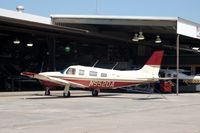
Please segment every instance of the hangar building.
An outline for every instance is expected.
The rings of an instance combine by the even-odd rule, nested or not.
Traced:
[[[122,16],[81,15],[51,15],[49,18],[10,10],[0,9],[0,80],[0,91],[17,91],[35,89],[38,84],[37,80],[31,80],[20,76],[20,73],[24,71],[30,71],[35,72],[61,70],[71,65],[77,64],[91,66],[98,60],[100,60],[96,67],[111,68],[116,62],[120,62],[116,69],[133,69],[140,68],[146,61],[153,51],[162,49],[166,51],[162,65],[163,68],[176,68],[177,66],[184,69],[190,70],[192,74],[200,73],[200,55],[199,51],[200,43],[200,24],[196,23],[177,17],[144,17]],[[31,86],[26,85],[31,82]]]

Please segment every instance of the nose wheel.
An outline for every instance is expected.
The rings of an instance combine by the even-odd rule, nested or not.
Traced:
[[[66,84],[64,89],[63,96],[64,97],[70,97],[70,93],[69,89],[70,85],[68,84]]]
[[[49,96],[50,94],[50,89],[48,88],[46,88],[45,92],[45,96]]]
[[[94,89],[92,92],[92,96],[96,97],[97,95],[98,97],[99,90]]]

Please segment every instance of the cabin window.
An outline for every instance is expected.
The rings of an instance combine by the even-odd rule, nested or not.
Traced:
[[[175,74],[173,74],[173,77],[177,77],[177,75]]]
[[[107,77],[107,73],[101,73],[101,77]]]
[[[167,77],[171,77],[171,74],[167,74]]]
[[[97,76],[97,72],[93,71],[90,71],[89,74],[89,76]]]
[[[67,74],[71,75],[75,75],[76,71],[76,69],[74,68],[69,68],[66,73]]]
[[[83,70],[79,70],[79,75],[84,75],[85,71]]]

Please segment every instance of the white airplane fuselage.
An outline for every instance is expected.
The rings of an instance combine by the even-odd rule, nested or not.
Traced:
[[[135,86],[139,84],[144,83],[153,82],[158,79],[158,75],[154,75],[154,78],[146,73],[140,70],[138,70],[132,71],[134,70],[126,71],[114,70],[98,68],[93,67],[89,67],[77,65],[78,66],[71,66],[64,71],[62,72],[47,72],[39,73],[39,75],[49,76],[50,77],[57,78],[68,81],[77,83],[78,84],[83,85],[81,86],[72,84],[71,87],[89,88],[96,89],[112,89],[130,86]],[[52,84],[51,82],[46,81],[42,81],[45,85],[50,87],[55,85],[56,87],[56,84]],[[74,72],[75,73],[69,73],[70,69],[72,70],[73,68]]]

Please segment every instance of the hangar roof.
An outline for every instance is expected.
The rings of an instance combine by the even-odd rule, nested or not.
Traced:
[[[145,31],[145,27],[151,27],[155,26],[156,27],[160,27],[160,29],[164,29],[166,33],[170,28],[175,30],[173,31],[175,32],[182,35],[198,39],[200,39],[200,24],[194,22],[178,17],[154,17],[134,16],[115,16],[95,15],[51,15],[52,23],[60,25],[58,24],[61,24],[62,26],[63,23],[68,24],[77,24],[100,25],[116,25],[121,26],[119,25],[128,26],[139,26],[140,30],[143,29],[141,30]],[[158,29],[155,29],[155,30],[159,32]]]
[[[51,15],[53,22],[60,22],[86,24],[97,24],[114,25],[142,25],[149,26],[147,25],[157,26],[161,25],[159,26],[175,25],[177,20],[177,18],[175,17],[151,17],[137,16],[139,17],[133,16],[115,16],[97,15]]]
[[[8,31],[7,30],[15,32],[20,32],[33,34],[37,33],[42,34],[46,34],[46,32],[49,32],[49,35],[54,33],[58,33],[58,31],[67,32],[84,32],[83,30],[74,28],[66,27],[65,28],[65,29],[58,27],[60,26],[52,25],[51,23],[51,19],[47,17],[44,17],[30,14],[26,13],[23,13],[15,11],[8,10],[2,9],[0,7],[0,29]]]
[[[0,17],[4,17],[16,19],[27,21],[39,23],[46,24],[51,24],[51,22],[50,18],[46,17],[39,16],[26,13],[22,13],[15,11],[14,11],[3,9],[0,8]]]
[[[49,25],[53,26],[54,24],[62,26],[66,24],[69,26],[69,24],[81,24],[82,26],[81,27],[77,27],[80,31],[81,29],[79,28],[86,28],[82,25],[113,25],[121,26],[119,25],[128,26],[132,26],[130,31],[134,32],[142,29],[142,30],[147,32],[151,29],[151,33],[155,31],[157,32],[176,33],[186,36],[198,39],[200,39],[200,24],[184,19],[177,17],[155,17],[133,16],[116,16],[94,15],[51,15],[51,18],[34,15],[26,13],[20,13],[16,11],[14,11],[3,9],[0,8],[0,16],[1,20],[8,19],[12,19],[26,22],[42,24]],[[148,27],[154,27],[154,31],[150,28]],[[69,30],[79,30],[77,29],[73,29],[73,28]]]
[[[18,31],[26,33],[35,34],[41,33],[45,36],[47,32],[48,35],[55,34],[60,36],[71,37],[85,38],[89,39],[92,38],[96,41],[103,41],[101,38],[109,40],[122,42],[129,43],[136,43],[131,41],[131,39],[135,33],[142,31],[147,39],[144,44],[154,45],[153,41],[156,35],[161,35],[162,39],[167,41],[162,43],[162,46],[167,45],[165,46],[174,45],[175,47],[176,37],[176,33],[184,36],[184,40],[183,44],[189,45],[191,48],[191,45],[200,45],[200,42],[196,40],[200,39],[200,24],[187,20],[177,17],[145,17],[139,16],[135,17],[131,16],[115,16],[93,15],[51,15],[51,18],[34,15],[26,13],[20,13],[16,11],[12,11],[3,9],[0,9],[0,30],[9,30],[13,31],[18,32]],[[141,44],[142,42],[138,42]]]
[[[39,15],[34,15],[27,13],[14,11],[10,10],[2,9],[0,7],[0,21],[1,27],[4,26],[3,28],[8,25],[13,27],[17,27],[22,26],[19,28],[23,29],[24,28],[25,30],[25,27],[27,32],[27,27],[31,27],[33,33],[34,33],[33,30],[34,30],[33,27],[44,29],[49,30],[55,30],[56,32],[61,30],[67,32],[65,31],[69,32],[82,33],[88,32],[83,29],[79,29],[71,27],[65,27],[65,28],[55,25],[53,25],[50,18],[46,17],[38,16]],[[38,29],[37,30],[38,32]]]
[[[178,17],[154,17],[132,16],[115,16],[95,15],[51,15],[52,23],[56,25],[64,26],[68,26],[87,29],[88,31],[96,33],[100,33],[108,36],[112,36],[116,38],[119,38],[125,42],[135,44],[140,44],[147,45],[155,47],[156,46],[154,40],[158,34],[162,39],[162,45],[159,45],[159,47],[171,48],[176,49],[176,44],[177,34],[181,34],[181,43],[183,47],[179,48],[182,50],[191,51],[191,47],[198,46],[199,48],[200,43],[199,38],[200,40],[200,24],[191,21]],[[142,31],[145,36],[145,41],[133,42],[131,40],[135,34],[137,34]]]
[[[27,34],[27,33],[33,36],[38,35],[51,36],[53,35],[54,36],[73,39],[81,39],[79,40],[86,39],[95,41],[97,40],[101,41],[102,39],[103,38],[107,40],[107,41],[112,40],[116,41],[120,41],[120,39],[112,38],[105,36],[101,34],[95,33],[88,33],[88,30],[86,30],[83,28],[78,28],[66,26],[64,27],[57,25],[52,24],[51,19],[47,17],[44,17],[30,14],[26,13],[22,13],[20,12],[3,9],[0,8],[0,31],[7,32],[10,32],[7,34],[11,34],[14,35],[14,34],[18,35],[24,33],[22,34]]]

